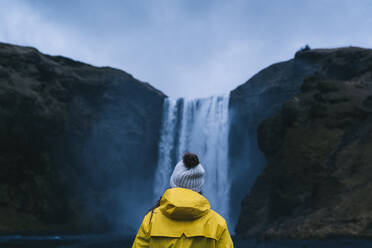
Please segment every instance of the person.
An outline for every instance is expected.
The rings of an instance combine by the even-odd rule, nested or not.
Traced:
[[[135,238],[132,248],[143,248],[147,247],[156,248],[172,247],[193,248],[203,247],[204,248],[233,248],[233,243],[224,218],[211,209],[210,203],[202,194],[202,187],[204,183],[204,177],[205,171],[203,167],[200,163],[197,155],[190,153],[185,153],[182,159],[175,167],[170,179],[170,188],[165,191],[160,200],[145,216]]]

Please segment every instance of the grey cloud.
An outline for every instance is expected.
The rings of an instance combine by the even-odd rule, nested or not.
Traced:
[[[372,7],[367,0],[354,1],[342,0],[295,1],[291,0],[279,1],[250,1],[236,0],[226,1],[166,0],[148,1],[144,0],[112,1],[87,0],[65,1],[30,0],[2,0],[2,7],[0,11],[0,41],[35,46],[43,52],[53,54],[60,54],[100,66],[107,65],[120,68],[147,82],[171,96],[199,97],[225,93],[242,83],[259,70],[275,62],[291,58],[297,49],[308,43],[312,47],[332,47],[353,45],[368,47],[372,47],[372,36],[369,31],[372,21]]]

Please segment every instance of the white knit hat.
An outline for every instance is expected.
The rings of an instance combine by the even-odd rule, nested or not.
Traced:
[[[202,191],[202,187],[204,183],[204,177],[205,171],[201,164],[200,163],[194,167],[189,169],[184,164],[182,160],[175,165],[175,167],[170,179],[170,185],[172,188],[176,187],[180,187],[190,189],[197,192],[201,192]]]

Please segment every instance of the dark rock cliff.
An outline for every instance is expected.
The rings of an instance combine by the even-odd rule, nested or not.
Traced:
[[[133,206],[133,198],[148,203],[150,199],[153,173],[157,158],[157,147],[162,111],[162,105],[165,95],[147,84],[139,81],[123,71],[107,67],[98,68],[59,56],[50,56],[42,54],[35,49],[0,43],[0,221],[0,231],[52,231],[97,230],[106,231],[134,217],[131,213],[122,213],[123,206],[146,208],[146,206]],[[141,182],[142,190],[136,193],[134,188],[128,189],[124,187],[135,181]]]
[[[269,105],[270,115],[278,111],[275,115],[263,121],[258,128],[258,145],[265,155],[267,163],[263,172],[256,180],[250,193],[242,202],[242,209],[236,229],[237,234],[243,237],[260,236],[271,238],[275,237],[304,238],[322,238],[334,236],[372,237],[372,202],[370,196],[372,185],[370,178],[372,169],[372,50],[350,47],[337,49],[320,49],[298,52],[293,60],[284,63],[295,64],[299,61],[305,64],[311,73],[305,73],[307,77],[300,76],[296,81],[286,80],[292,78],[290,73],[277,73],[285,86],[293,83],[294,91],[274,103],[286,103],[275,106]],[[245,88],[253,87],[246,83]],[[249,108],[246,104],[240,108]],[[236,94],[243,90],[238,88]]]
[[[260,123],[265,119],[278,113],[283,103],[299,91],[303,79],[317,71],[317,65],[307,59],[298,58],[274,64],[260,71],[245,83],[233,90],[230,95],[230,115],[231,122],[229,142],[229,154],[232,179],[231,200],[231,216],[236,221],[240,212],[240,202],[249,191],[254,182],[265,166],[266,160],[257,143],[257,129]]]
[[[107,67],[98,68],[62,57],[45,55],[32,48],[9,45],[0,43],[0,231],[91,231],[126,230],[128,222],[137,227],[146,210],[151,206],[152,181],[157,159],[157,147],[161,122],[163,100],[166,96],[146,83],[140,82],[125,72]],[[231,214],[236,220],[240,214],[236,232],[241,237],[259,236],[268,237],[315,238],[334,236],[372,237],[372,203],[369,197],[372,187],[370,180],[372,155],[372,50],[350,47],[338,49],[321,49],[298,52],[294,59],[271,65],[231,92],[230,103],[231,124],[229,153],[232,179]],[[240,211],[239,202],[248,193],[242,203]]]

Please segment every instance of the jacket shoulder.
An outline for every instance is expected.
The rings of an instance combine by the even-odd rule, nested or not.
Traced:
[[[181,237],[183,234],[187,237],[193,237],[202,236],[214,239],[219,240],[222,234],[227,228],[225,219],[213,210],[209,210],[207,214],[197,219],[193,220],[174,220],[168,217],[163,214],[159,210],[155,209],[152,219],[151,224],[151,231],[150,236],[175,237]]]
[[[215,223],[221,226],[221,227],[225,227],[227,228],[226,220],[219,214],[215,211],[211,209],[210,208],[209,214],[211,219],[212,218],[217,222]]]
[[[152,214],[150,210],[145,216],[143,219],[143,220],[140,227],[146,236],[150,235],[150,231],[151,217],[152,219],[151,214]]]

